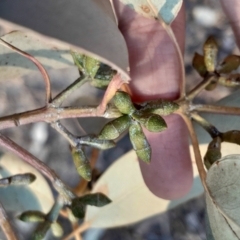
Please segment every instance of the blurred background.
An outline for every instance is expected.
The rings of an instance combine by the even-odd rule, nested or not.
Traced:
[[[165,213],[147,219],[133,225],[119,228],[107,229],[95,229],[86,231],[83,236],[84,240],[206,240],[204,221],[205,213],[205,205],[203,196],[201,196]],[[228,22],[222,11],[218,0],[185,0],[186,12],[186,38],[185,61],[187,84],[187,89],[191,89],[194,86],[201,80],[199,76],[192,67],[191,63],[194,52],[202,53],[202,46],[204,42],[209,35],[213,35],[217,40],[219,44],[219,59],[223,58],[230,53],[238,53],[233,34]],[[1,131],[15,141],[35,155],[53,169],[61,177],[63,181],[73,187],[77,185],[79,181],[79,177],[72,162],[68,144],[64,138],[59,135],[56,131],[44,123],[37,123],[12,129],[8,129]],[[39,74],[35,74],[22,78],[0,82],[0,116],[8,115],[17,112],[29,110],[37,107],[41,107],[44,103],[44,85]],[[100,174],[118,158],[131,149],[131,145],[128,136],[124,136],[118,143],[116,148],[104,151],[99,153],[96,167]],[[88,103],[93,104],[99,102],[104,92],[95,89],[86,84],[69,99],[64,105],[78,105]],[[78,77],[76,69],[67,69],[69,70],[50,71],[49,74],[52,81],[53,97]],[[82,120],[69,120],[64,122],[75,135],[79,135],[84,134],[85,129],[90,128],[92,133],[97,133],[105,123],[105,120],[99,119],[84,119]],[[213,102],[229,94],[230,90],[220,86],[212,92],[205,91],[198,96],[197,101],[202,103],[206,102]],[[30,239],[28,228],[21,225],[21,235],[25,239]],[[66,233],[71,231],[71,226],[61,216],[60,219],[64,226]],[[8,30],[2,25],[0,25],[0,36]],[[48,239],[54,239],[51,235]],[[91,150],[87,149],[90,155]]]

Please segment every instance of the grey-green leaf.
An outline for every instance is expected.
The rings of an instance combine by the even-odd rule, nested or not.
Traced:
[[[240,230],[238,226],[237,226],[232,222],[226,219],[219,211],[210,198],[208,194],[206,194],[207,215],[206,218],[206,227],[207,239],[210,240],[239,240],[240,234]]]
[[[226,219],[227,218],[233,222],[238,226],[240,226],[240,180],[239,176],[240,164],[240,155],[229,155],[214,163],[209,170],[207,175],[206,182],[207,185],[212,198],[213,198],[214,202],[224,215]]]

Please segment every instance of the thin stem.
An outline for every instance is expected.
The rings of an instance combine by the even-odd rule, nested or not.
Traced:
[[[204,89],[206,89],[204,88],[210,84],[208,83],[210,83],[217,77],[214,75],[208,75],[208,76],[204,78],[202,82],[201,82],[194,88],[188,93],[186,97],[189,101],[193,99]]]
[[[38,60],[31,55],[17,48],[5,41],[1,38],[0,39],[0,44],[13,50],[23,56],[27,58],[35,64],[41,73],[45,82],[46,88],[46,105],[48,105],[50,103],[51,99],[51,88],[50,79],[45,69]]]
[[[3,206],[0,201],[0,225],[5,235],[8,240],[17,240],[17,238],[14,232],[8,219],[7,215]]]
[[[11,115],[0,118],[0,130],[3,129],[19,126],[31,123],[37,122],[41,122],[41,121],[50,123],[62,119],[74,118],[87,117],[94,117],[115,118],[119,117],[122,115],[114,106],[110,105],[109,105],[105,112],[102,113],[98,112],[98,111],[97,107],[89,107],[75,108],[71,107],[57,108],[41,108],[34,110]]]
[[[191,113],[191,117],[202,127],[209,133],[212,138],[214,138],[220,135],[221,134],[217,128],[210,123],[205,119],[196,113]]]
[[[192,105],[192,108],[197,111],[200,112],[210,112],[216,114],[221,114],[236,115],[240,115],[240,108],[238,107],[223,106],[215,105],[207,105],[195,104],[197,105]]]
[[[55,172],[37,158],[21,147],[10,139],[0,133],[0,145],[5,148],[9,150],[15,154],[29,164],[35,168],[39,171],[50,180],[55,188],[62,196],[65,199],[66,203],[70,203],[71,199],[75,197],[75,194],[71,192],[71,191],[62,181],[56,174]]]
[[[87,77],[81,76],[64,90],[60,93],[52,100],[51,105],[51,106],[55,107],[59,107],[68,96],[74,91],[79,88],[87,82],[89,81],[89,78]]]
[[[56,130],[63,136],[67,139],[71,146],[72,146],[76,147],[78,142],[75,136],[68,131],[59,121],[55,122],[50,125]]]
[[[49,222],[55,222],[57,219],[60,213],[60,212],[64,205],[64,200],[60,197],[58,197],[57,202],[56,200],[53,206],[47,215],[46,218]]]
[[[187,115],[183,114],[178,114],[182,117],[186,124],[189,131],[190,136],[192,143],[195,157],[197,166],[199,173],[200,178],[202,182],[204,188],[206,192],[209,192],[208,189],[206,185],[206,172],[203,163],[199,147],[199,143],[197,138],[196,133],[194,129],[191,121]]]

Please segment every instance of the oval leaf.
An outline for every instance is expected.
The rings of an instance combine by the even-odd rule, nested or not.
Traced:
[[[198,196],[203,193],[203,189],[197,173],[197,169],[194,163],[194,175],[195,177],[193,186],[188,195],[183,198],[177,200],[171,201],[161,199],[152,194],[144,183],[141,173],[138,160],[134,151],[130,151],[118,160],[104,173],[95,186],[92,193],[101,192],[107,196],[112,200],[112,203],[103,207],[99,208],[88,206],[85,217],[86,222],[91,222],[91,227],[96,228],[104,228],[115,227],[135,223],[142,220],[163,212],[176,206],[190,199]]]
[[[209,189],[209,191],[214,202],[217,206],[224,214],[226,216],[240,227],[240,180],[239,176],[240,162],[240,155],[229,155],[214,163],[209,170],[207,174],[206,183]]]
[[[133,8],[137,12],[149,18],[158,18],[163,20],[166,24],[170,24],[174,20],[178,13],[180,9],[182,4],[182,0],[120,0],[120,1],[129,6]]]

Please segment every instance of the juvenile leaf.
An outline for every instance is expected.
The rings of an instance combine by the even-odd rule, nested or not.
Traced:
[[[231,74],[228,76],[223,76],[219,77],[219,80],[218,80],[220,84],[224,85],[222,86],[231,87],[236,87],[240,86],[240,74],[236,73],[237,74]]]
[[[198,176],[198,172],[195,164],[193,164],[194,174],[194,180],[192,188],[188,194],[183,198],[172,201],[161,199],[152,194],[145,184],[140,170],[139,163],[137,159],[135,151],[132,150],[113,163],[104,173],[100,178],[94,187],[92,193],[101,192],[111,199],[112,203],[100,208],[89,206],[88,205],[84,221],[87,222],[91,222],[91,228],[106,228],[115,227],[132,224],[142,220],[164,212],[175,207],[184,202],[200,195],[203,193],[203,188],[200,180]]]
[[[100,64],[99,60],[96,59],[91,57],[85,56],[84,63],[84,67],[91,78],[94,78],[100,66]]]
[[[121,113],[126,114],[131,114],[136,110],[128,93],[121,91],[117,91],[113,99],[114,104],[118,109]]]
[[[201,55],[196,52],[195,53],[192,61],[192,65],[194,69],[198,72],[201,77],[204,77],[206,75],[207,71],[204,60],[204,56]]]
[[[120,136],[123,132],[129,128],[131,121],[130,117],[128,115],[124,115],[106,124],[102,130],[101,131],[98,137],[99,139],[103,139],[110,140],[115,139]]]
[[[215,204],[221,211],[224,215],[228,222],[230,221],[234,223],[240,228],[240,180],[239,176],[240,162],[240,155],[229,155],[214,163],[207,173],[206,183],[212,198]]]
[[[148,163],[151,161],[151,148],[143,132],[140,124],[136,122],[133,122],[130,127],[129,130],[129,134],[131,142],[136,153],[139,158],[140,159],[145,162]]]
[[[216,69],[218,73],[224,73],[226,74],[231,72],[235,70],[239,67],[240,63],[240,56],[234,55],[230,55],[228,56],[218,65]]]
[[[132,119],[133,118],[143,125],[148,131],[153,132],[159,132],[164,130],[167,129],[167,125],[165,121],[160,115],[154,114],[143,114],[135,113],[132,115]]]
[[[32,210],[24,212],[18,217],[21,221],[28,222],[41,222],[45,221],[45,216],[46,218],[45,214],[39,211],[35,211]]]
[[[90,163],[85,154],[83,150],[84,149],[78,148],[74,148],[74,146],[71,150],[74,163],[78,173],[82,177],[86,180],[89,181],[91,181],[92,176],[92,172]]]
[[[211,36],[206,40],[203,47],[204,57],[204,61],[207,71],[212,72],[215,70],[217,58],[218,48],[216,40]]]
[[[133,8],[137,12],[149,18],[158,18],[163,20],[166,24],[170,24],[174,20],[178,13],[180,9],[182,4],[182,0],[120,0],[120,1],[129,6]]]
[[[158,100],[148,101],[140,104],[141,109],[138,111],[144,114],[145,113],[152,113],[157,114],[162,116],[166,116],[174,112],[179,109],[179,105],[177,103],[170,101],[159,99],[161,100]]]

